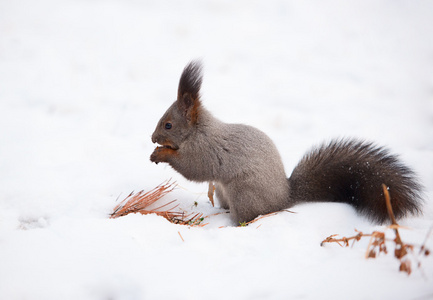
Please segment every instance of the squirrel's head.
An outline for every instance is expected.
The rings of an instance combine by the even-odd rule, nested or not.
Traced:
[[[178,150],[187,137],[192,133],[199,121],[200,108],[201,104],[199,94],[202,81],[202,68],[201,63],[197,61],[193,61],[186,66],[181,76],[179,83],[177,100],[172,104],[159,121],[155,130],[152,136],[152,142],[160,144],[161,146],[170,148],[174,150]]]

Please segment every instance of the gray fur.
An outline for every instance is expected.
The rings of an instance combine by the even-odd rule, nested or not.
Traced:
[[[350,203],[361,213],[366,215],[373,221],[384,223],[387,219],[386,210],[380,185],[384,183],[390,186],[391,196],[398,201],[393,202],[397,217],[402,217],[410,213],[415,214],[420,213],[421,197],[421,189],[412,171],[383,149],[364,142],[346,140],[334,141],[306,155],[295,169],[291,177],[287,179],[280,156],[274,144],[267,135],[254,127],[238,124],[226,124],[213,117],[201,104],[199,92],[202,79],[200,62],[191,62],[185,69],[179,82],[178,98],[165,113],[159,122],[152,136],[152,141],[163,146],[155,148],[150,161],[167,163],[189,180],[199,182],[214,181],[216,188],[216,195],[222,207],[230,209],[231,215],[235,222],[244,222],[249,221],[261,215],[287,208],[297,203],[309,201],[334,201]],[[172,124],[171,128],[166,128],[167,123]]]

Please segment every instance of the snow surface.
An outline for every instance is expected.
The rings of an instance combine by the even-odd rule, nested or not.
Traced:
[[[213,214],[222,210],[211,207],[206,195],[207,185],[188,182],[168,166],[151,164],[149,158],[154,146],[149,140],[157,121],[176,96],[178,79],[185,64],[194,58],[202,58],[205,64],[203,95],[205,105],[225,122],[242,122],[258,127],[270,135],[280,150],[288,173],[311,146],[334,137],[351,136],[371,140],[389,147],[417,172],[426,189],[426,203],[424,216],[402,220],[401,225],[412,228],[401,232],[403,240],[420,246],[433,224],[433,34],[433,1],[246,1],[149,1],[18,0],[0,2],[0,207],[0,299],[397,299],[433,299],[433,257],[413,257],[413,274],[398,273],[398,261],[392,256],[393,244],[387,244],[391,253],[367,261],[364,257],[367,238],[347,249],[334,244],[320,247],[320,241],[331,234],[352,235],[355,228],[365,233],[386,228],[370,224],[347,205],[328,203],[301,205],[292,208],[297,214],[285,213],[263,219],[247,227],[233,227],[227,214],[211,217],[203,229],[175,225],[156,215],[130,215],[116,219],[107,218],[117,202],[134,190],[149,190],[171,177],[181,186],[166,197],[167,201],[177,199],[185,210]],[[433,249],[431,236],[426,244]]]

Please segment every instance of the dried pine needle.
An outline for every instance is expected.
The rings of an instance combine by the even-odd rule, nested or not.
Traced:
[[[161,184],[152,190],[148,192],[141,191],[135,194],[132,192],[122,201],[115,207],[113,212],[110,216],[110,218],[115,218],[126,215],[130,213],[136,213],[147,214],[151,213],[162,214],[169,212],[177,206],[177,205],[167,210],[163,211],[158,211],[158,209],[169,205],[174,203],[175,201],[170,202],[155,209],[149,209],[148,207],[153,204],[172,191],[176,186],[176,184],[169,181],[164,182],[166,183]]]
[[[113,213],[111,213],[110,218],[116,218],[127,215],[131,213],[139,213],[144,215],[149,214],[156,214],[165,218],[172,223],[177,224],[202,227],[208,224],[202,222],[204,219],[203,214],[197,213],[186,214],[183,212],[173,211],[179,206],[175,200],[159,206],[155,208],[150,208],[150,206],[154,204],[159,200],[176,188],[176,183],[168,180],[148,192],[141,191],[137,193],[132,192],[114,208]]]

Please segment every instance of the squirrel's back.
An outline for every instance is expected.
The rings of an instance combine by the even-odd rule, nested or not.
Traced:
[[[420,214],[422,187],[417,182],[414,172],[398,160],[397,156],[391,154],[385,149],[364,141],[342,139],[344,140],[335,140],[314,149],[305,155],[293,171],[289,179],[291,203],[298,203],[310,201],[344,202],[352,205],[359,213],[364,215],[374,222],[383,223],[389,219],[382,188],[382,184],[386,185],[390,193],[393,210],[396,218],[401,218],[410,214]]]

